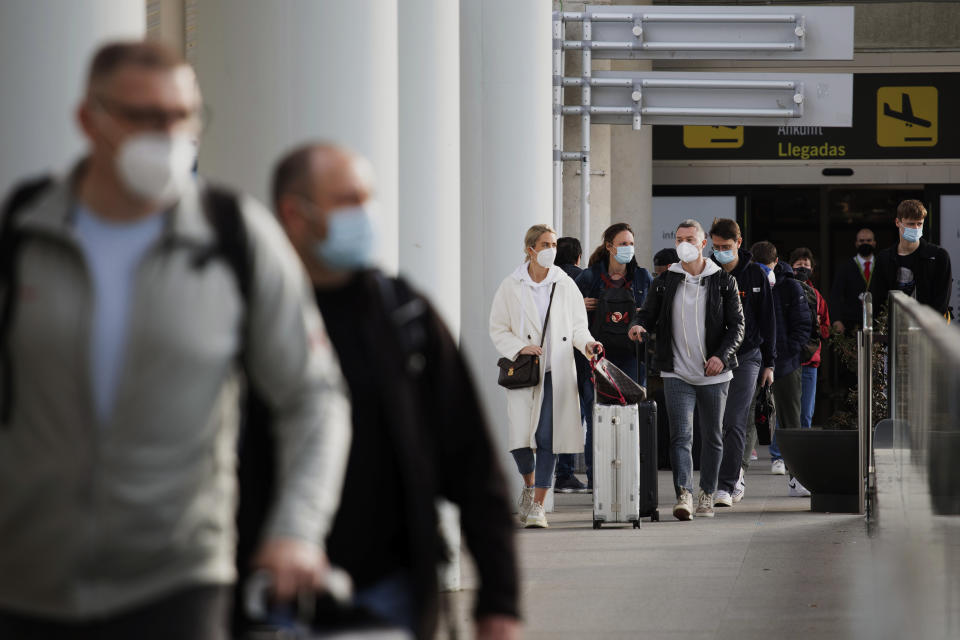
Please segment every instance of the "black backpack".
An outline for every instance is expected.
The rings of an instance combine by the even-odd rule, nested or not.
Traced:
[[[632,282],[627,280],[614,281],[606,274],[601,274],[602,287],[597,297],[598,301],[591,327],[591,335],[609,350],[635,352],[636,344],[628,338],[628,332],[637,312],[637,305],[633,292]]]
[[[817,352],[821,345],[820,322],[819,324],[817,294],[813,287],[805,282],[797,280],[802,286],[810,312],[811,324],[811,330],[809,338],[805,344],[801,353],[801,358],[802,362],[808,362]]]

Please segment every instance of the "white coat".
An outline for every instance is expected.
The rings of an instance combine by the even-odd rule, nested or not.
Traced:
[[[557,282],[548,324],[549,338],[548,342],[553,394],[553,453],[581,453],[584,447],[584,435],[581,420],[574,348],[586,354],[586,345],[594,340],[589,331],[583,296],[574,282],[559,267],[553,266],[549,271],[546,281]],[[514,359],[525,346],[540,346],[542,324],[529,284],[525,284],[519,269],[503,281],[495,294],[490,315],[490,335],[496,349],[503,357]],[[540,385],[530,388],[507,390],[509,430],[508,441],[510,450],[525,448],[536,449],[535,434],[539,420],[542,401],[545,359],[541,358]]]

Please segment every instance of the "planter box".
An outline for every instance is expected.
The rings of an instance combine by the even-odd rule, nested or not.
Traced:
[[[857,430],[826,430],[819,428],[804,429],[778,429],[776,433],[777,442],[789,470],[811,493],[811,512],[859,513],[859,451]]]

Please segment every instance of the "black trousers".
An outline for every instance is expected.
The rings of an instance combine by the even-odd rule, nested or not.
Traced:
[[[232,590],[225,586],[200,586],[180,590],[155,601],[109,617],[76,623],[49,620],[0,610],[0,638],[6,640],[228,640],[227,626]]]

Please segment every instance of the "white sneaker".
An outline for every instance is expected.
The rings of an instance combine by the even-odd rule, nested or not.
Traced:
[[[804,487],[796,478],[791,478],[788,483],[790,497],[811,497],[811,492]]]
[[[534,487],[524,488],[522,491],[522,492],[518,501],[518,514],[521,525],[526,525],[527,518],[534,502]]]
[[[548,523],[545,514],[544,508],[542,504],[534,502],[525,520],[525,528],[548,528]]]
[[[698,497],[698,505],[695,514],[698,517],[715,517],[713,494],[709,494],[701,490]]]
[[[692,494],[683,488],[677,502],[673,510],[674,517],[682,521],[690,521],[693,513],[693,503]]]
[[[786,473],[785,465],[782,459],[777,459],[779,460],[774,460],[771,466],[771,474],[778,475],[785,475]]]
[[[719,507],[732,507],[733,502],[732,495],[728,492],[724,490],[717,490],[715,494],[714,502],[714,506]]]
[[[731,496],[733,502],[736,503],[740,502],[743,498],[745,494],[745,486],[744,473],[741,467],[739,479],[735,485],[734,490]]]
[[[757,452],[754,448],[750,453],[749,460],[751,461],[755,461],[759,460]]]

